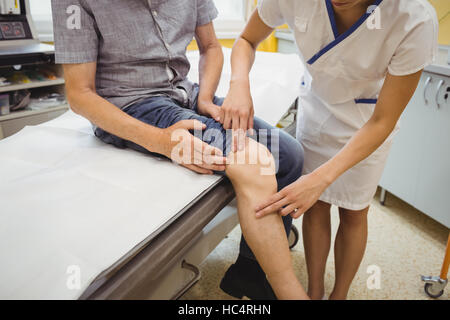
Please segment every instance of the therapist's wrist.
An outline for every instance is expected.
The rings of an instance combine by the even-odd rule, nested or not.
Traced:
[[[203,94],[198,96],[198,101],[197,103],[200,108],[204,106],[208,106],[212,104],[214,99],[213,95],[209,95]]]
[[[233,77],[230,81],[230,88],[237,87],[239,87],[250,88],[250,81],[248,77]]]
[[[337,178],[335,174],[327,165],[328,164],[324,164],[324,165],[318,168],[311,173],[311,175],[312,175],[318,179],[323,184],[325,188],[329,187],[336,179]]]

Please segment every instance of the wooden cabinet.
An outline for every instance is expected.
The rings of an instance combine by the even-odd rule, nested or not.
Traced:
[[[394,141],[380,185],[384,189],[390,192],[446,226],[450,228],[450,210],[449,206],[450,194],[450,77],[429,72],[424,72],[417,90],[401,119],[401,128]]]

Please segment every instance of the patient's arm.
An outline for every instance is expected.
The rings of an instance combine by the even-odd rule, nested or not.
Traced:
[[[160,153],[163,148],[160,144],[164,142],[162,130],[148,125],[131,117],[109,102],[101,97],[96,92],[95,85],[96,63],[73,64],[64,65],[64,70],[67,96],[72,110],[89,120],[99,127],[122,138],[136,143],[147,148],[150,151]]]
[[[196,172],[206,174],[212,174],[212,170],[220,171],[224,169],[224,159],[220,156],[211,159],[211,155],[219,155],[221,152],[200,141],[198,141],[189,133],[188,129],[194,129],[195,121],[183,121],[167,129],[162,129],[149,125],[130,116],[97,94],[95,86],[96,62],[91,63],[75,64],[64,65],[64,71],[66,83],[66,90],[68,99],[73,111],[86,118],[102,129],[123,139],[131,141],[143,147],[152,152],[164,155],[170,158],[174,146],[179,143],[176,141],[172,141],[173,132],[177,130],[181,130],[185,137],[190,140],[192,149],[191,154],[193,158],[196,154],[197,158],[208,159],[208,163],[196,161],[187,161],[187,159],[180,159],[184,162],[176,161],[180,164]],[[198,157],[198,153],[207,155],[203,157]],[[203,127],[200,122],[198,126]]]

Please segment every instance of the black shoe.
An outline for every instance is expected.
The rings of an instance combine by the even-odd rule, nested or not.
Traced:
[[[231,265],[225,274],[220,284],[220,288],[227,294],[236,298],[241,299],[245,296],[253,300],[275,300],[277,299],[267,279],[265,274],[256,260],[250,259],[243,256],[239,256],[235,264]]]

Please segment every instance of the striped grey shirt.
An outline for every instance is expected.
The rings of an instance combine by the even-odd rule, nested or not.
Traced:
[[[120,108],[124,108],[140,100],[157,95],[168,95],[185,106],[189,105],[193,85],[187,78],[190,67],[186,54],[186,48],[193,38],[197,26],[208,24],[219,15],[212,0],[52,0],[52,5],[56,54],[56,63],[65,64],[97,62],[96,89],[98,94]]]

